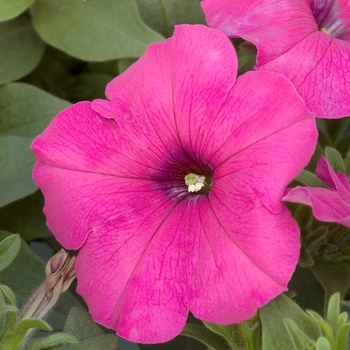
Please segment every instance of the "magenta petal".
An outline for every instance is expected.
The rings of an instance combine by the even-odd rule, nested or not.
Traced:
[[[282,74],[292,81],[298,92],[304,99],[306,104],[311,111],[315,112],[318,117],[323,118],[339,118],[350,114],[350,79],[347,78],[350,76],[350,43],[337,39],[332,38],[330,35],[320,32],[315,32],[296,45],[287,52],[270,62],[258,68]]]
[[[329,222],[335,222],[350,227],[350,207],[349,202],[344,201],[337,192],[335,192],[322,188],[302,187],[298,186],[288,190],[283,198],[284,201],[290,202],[301,203],[312,207],[314,216],[320,221]]]
[[[156,194],[149,193],[142,200],[144,207],[133,220],[129,220],[125,223],[104,224],[97,229],[80,251],[76,264],[78,283],[78,291],[88,303],[90,312],[96,321],[108,327],[116,330],[117,334],[132,341],[142,343],[151,343],[168,341],[180,333],[186,321],[189,308],[186,304],[187,286],[187,256],[186,251],[190,249],[192,237],[195,231],[190,232],[187,209],[183,204],[172,210],[169,206],[169,202],[162,202],[162,198],[153,198]],[[133,205],[141,206],[138,198],[132,202],[130,193],[130,199],[122,209],[125,218],[133,214]],[[151,202],[157,202],[164,205],[156,206]],[[184,234],[182,227],[188,227]]]
[[[258,48],[258,54],[257,61],[258,65],[263,65],[287,51],[308,35],[318,29],[307,0],[254,0],[250,1],[240,0],[203,0],[201,4],[206,16],[207,24],[220,30],[230,37],[241,37],[255,44]]]
[[[261,200],[270,210],[279,212],[281,204],[280,199],[286,186],[299,174],[300,168],[311,156],[315,149],[306,147],[311,143],[316,143],[317,133],[314,122],[302,100],[297,98],[293,85],[286,79],[279,75],[263,72],[249,72],[238,78],[236,85],[231,91],[225,104],[216,119],[222,123],[214,124],[215,130],[229,136],[222,143],[221,147],[215,144],[216,150],[211,159],[217,164],[223,164],[217,167],[216,178],[235,176],[235,185],[253,196],[258,196]],[[273,174],[269,171],[273,167]]]
[[[92,108],[108,118],[114,117],[117,123],[128,129],[129,133],[133,131],[129,125],[125,122],[125,118],[132,121],[128,124],[141,125],[145,130],[144,135],[140,134],[134,135],[139,139],[159,138],[161,134],[163,141],[168,138],[172,143],[176,139],[188,149],[203,148],[210,139],[197,132],[198,125],[214,122],[212,117],[216,114],[236,80],[237,68],[238,63],[236,53],[232,45],[225,35],[219,32],[203,26],[193,26],[183,25],[175,27],[175,35],[163,43],[150,46],[144,55],[122,75],[117,77],[107,85],[106,94],[111,102],[98,100],[92,102]],[[219,142],[221,137],[218,133],[209,135]],[[163,148],[169,148],[169,144],[164,142]]]
[[[278,1],[256,0],[252,1],[204,0],[202,6],[206,14],[208,23],[212,26],[223,31],[226,35],[235,37],[239,36],[254,43],[258,50],[256,69],[272,71],[283,75],[293,82],[298,92],[302,97],[310,111],[314,112],[318,118],[340,118],[350,115],[350,63],[350,4],[348,0],[327,0],[323,1],[315,0],[286,0]],[[326,34],[322,30],[331,33]]]
[[[314,216],[320,221],[331,222],[335,222],[350,227],[350,186],[348,177],[341,173],[336,174],[334,170],[325,158],[321,157],[317,164],[316,171],[317,176],[326,184],[330,187],[330,189],[307,187],[302,187],[298,186],[287,190],[283,199],[284,201],[304,204],[312,207]]]
[[[256,312],[256,308],[268,302],[272,298],[287,289],[287,284],[293,272],[299,256],[299,228],[285,207],[279,215],[273,214],[262,205],[256,197],[252,197],[237,190],[227,189],[221,181],[209,199],[208,203],[202,202],[198,209],[199,218],[194,217],[194,223],[199,229],[193,253],[194,261],[189,266],[192,278],[193,299],[189,302],[190,308],[194,315],[203,320],[224,324],[237,323],[244,319],[251,318]],[[208,269],[209,265],[216,268]],[[224,301],[231,300],[230,304]]]

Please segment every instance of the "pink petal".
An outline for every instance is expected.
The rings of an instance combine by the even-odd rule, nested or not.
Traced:
[[[144,55],[122,75],[114,79],[107,87],[106,94],[111,102],[98,100],[92,102],[92,109],[110,118],[113,110],[115,119],[118,124],[121,116],[126,115],[126,110],[130,111],[126,118],[132,119],[133,124],[142,126],[145,131],[143,135],[134,135],[139,139],[159,138],[169,139],[170,143],[164,142],[159,148],[169,149],[171,143],[180,142],[186,149],[203,148],[209,139],[206,134],[198,133],[198,127],[204,127],[206,123],[214,123],[213,116],[217,114],[229,91],[236,81],[237,67],[237,58],[235,50],[227,37],[220,32],[200,25],[196,26],[183,25],[175,27],[175,36],[163,43],[150,46]],[[221,134],[210,134],[216,141],[220,142]],[[123,121],[123,128],[127,128],[128,132],[135,132]]]
[[[78,283],[78,291],[84,298],[89,306],[89,310],[95,320],[109,328],[115,329],[118,335],[135,342],[142,343],[154,343],[168,341],[180,333],[186,321],[189,308],[186,302],[188,298],[187,278],[187,264],[195,231],[191,230],[188,209],[185,204],[180,204],[171,211],[172,207],[155,193],[149,193],[147,197],[132,199],[130,194],[129,202],[122,204],[122,215],[127,218],[130,214],[133,219],[127,221],[127,225],[115,223],[105,223],[98,228],[94,234],[90,235],[86,243],[79,252],[76,264]],[[142,203],[145,208],[134,215],[133,205],[140,207]]]
[[[311,206],[313,210],[313,214],[318,220],[326,222],[335,222],[350,227],[350,201],[344,201],[337,192],[321,188],[303,187],[298,186],[288,190],[283,198],[284,201],[300,203]]]
[[[322,156],[319,160],[316,169],[316,175],[326,184],[332,189],[338,192],[339,196],[346,202],[350,202],[350,186],[348,177],[340,172],[337,175],[334,170],[325,157]]]
[[[235,184],[251,195],[258,196],[264,204],[272,211],[280,211],[280,199],[286,186],[297,176],[313,153],[317,137],[315,122],[302,101],[296,94],[293,85],[280,75],[262,72],[249,72],[238,78],[237,83],[231,91],[217,118],[213,130],[226,136],[221,142],[222,146],[215,144],[211,147],[208,146],[205,150],[216,150],[210,159],[216,164],[223,164],[223,167],[217,166],[216,179],[226,176],[234,176]]]
[[[228,182],[220,181],[208,198],[208,203],[200,202],[198,209],[198,216],[193,216],[194,224],[198,227],[193,254],[193,263],[189,265],[193,293],[193,297],[189,304],[191,310],[196,317],[207,321],[225,324],[230,324],[240,322],[253,316],[257,308],[265,304],[275,296],[287,289],[287,284],[293,272],[299,256],[299,229],[288,211],[284,208],[279,215],[273,214],[260,203],[258,198],[250,196],[237,188],[233,184],[227,188]],[[208,266],[216,266],[209,270]]]
[[[255,44],[258,48],[257,65],[263,65],[286,52],[311,33],[318,30],[315,20],[312,14],[307,0],[254,0],[250,1],[240,0],[203,0],[201,4],[206,16],[207,24],[220,30],[230,37],[241,37]]]
[[[339,118],[350,114],[350,79],[346,78],[350,76],[350,43],[337,39],[332,38],[330,35],[320,32],[315,32],[303,40],[288,51],[272,61],[264,65],[260,65],[259,69],[276,72],[285,76],[293,82],[299,94],[303,97],[308,108],[321,118]]]

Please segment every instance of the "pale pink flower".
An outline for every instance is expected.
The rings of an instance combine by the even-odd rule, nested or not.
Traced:
[[[241,37],[255,44],[258,49],[256,69],[276,72],[285,76],[293,82],[299,94],[303,97],[308,108],[320,118],[338,118],[350,115],[350,0],[202,0],[202,6],[209,25],[221,30],[230,37]]]
[[[68,249],[81,249],[75,263],[78,282],[77,290],[84,298],[95,321],[115,330],[121,336],[136,342],[151,343],[167,341],[180,333],[190,310],[198,319],[225,324],[237,323],[253,316],[258,308],[285,290],[298,260],[299,250],[299,228],[281,200],[285,188],[308,162],[314,150],[317,136],[314,117],[307,110],[291,83],[282,76],[267,72],[251,72],[236,79],[237,57],[229,39],[219,31],[203,26],[177,26],[174,36],[162,43],[151,45],[143,56],[125,72],[109,83],[106,90],[107,100],[78,103],[60,113],[32,145],[37,158],[33,177],[45,196],[45,210],[48,225],[60,243]]]
[[[316,218],[321,221],[341,224],[350,228],[350,186],[348,177],[344,174],[340,172],[336,174],[334,170],[328,162],[323,156],[318,162],[316,169],[316,175],[330,188],[304,187],[299,186],[287,190],[283,200],[289,202],[301,203],[312,207],[313,213]]]

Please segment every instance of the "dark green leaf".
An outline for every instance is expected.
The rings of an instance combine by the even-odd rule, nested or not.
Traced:
[[[30,85],[21,83],[13,83],[0,87],[0,135],[12,135],[30,137],[32,138],[42,132],[56,114],[69,106],[69,102],[58,98]]]
[[[137,4],[139,8],[140,14],[143,21],[152,28],[166,37],[170,37],[173,33],[174,29],[174,25],[183,23],[192,24],[206,24],[204,14],[200,6],[201,0],[137,0]]]
[[[228,344],[224,338],[215,333],[214,333],[207,328],[194,324],[186,324],[184,328],[181,333],[181,335],[193,338],[198,340],[204,344],[210,349],[217,350],[228,350]]]
[[[326,292],[326,301],[332,295],[338,291],[342,300],[350,286],[350,267],[347,263],[340,261],[315,261],[315,263],[311,269],[314,274],[323,286]]]
[[[104,334],[106,335],[97,336],[86,339],[82,341],[77,344],[71,345],[67,345],[59,347],[59,350],[118,350],[118,337],[112,334]]]
[[[8,267],[17,255],[19,251],[20,247],[20,239],[19,235],[11,235],[2,240],[0,244],[0,271],[4,270],[7,266]]]
[[[1,0],[0,3],[0,21],[5,21],[16,17],[27,9],[34,1],[35,0]]]
[[[327,186],[313,173],[307,170],[303,170],[302,172],[296,179],[304,185],[314,187],[320,187],[327,188]]]
[[[75,78],[73,83],[70,89],[70,99],[75,102],[86,100],[91,100],[99,98],[105,98],[105,92],[106,86],[114,77],[108,74],[104,73],[82,73]]]
[[[29,20],[22,18],[17,18],[12,20],[0,23],[0,84],[3,84],[20,79],[32,71],[39,63],[44,53],[45,45],[35,32]]]
[[[26,242],[34,239],[51,236],[51,232],[46,225],[46,218],[43,212],[44,199],[40,191],[37,191],[33,194],[0,208],[0,229],[2,229],[13,233],[17,231]]]
[[[335,171],[336,172],[340,172],[345,173],[346,171],[344,161],[340,153],[335,149],[331,147],[326,147],[325,150],[325,155],[328,161],[332,167]]]
[[[283,321],[286,318],[291,319],[303,332],[306,336],[312,340],[316,340],[320,335],[320,329],[311,316],[307,314],[294,302],[284,295],[280,295],[269,303],[261,308],[259,312],[262,326],[263,349],[272,349],[295,350],[292,340]]]
[[[164,38],[146,26],[139,17],[135,0],[90,0],[86,1],[68,0],[37,0],[32,8],[34,27],[45,42],[75,57],[88,61],[102,61],[120,58],[135,57],[141,56],[149,44],[163,40]]]
[[[350,148],[346,156],[344,161],[345,165],[345,172],[348,176],[350,173]]]
[[[37,189],[32,178],[32,171],[35,160],[34,159],[34,154],[31,152],[30,147],[32,140],[29,138],[14,136],[0,136],[0,207],[15,201],[28,195],[36,191]]]
[[[86,311],[76,307],[73,307],[70,311],[68,315],[64,326],[63,331],[73,336],[80,341],[92,337],[103,335],[104,331],[93,321],[89,313]]]

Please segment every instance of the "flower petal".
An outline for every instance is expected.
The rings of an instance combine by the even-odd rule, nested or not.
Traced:
[[[297,186],[297,187],[287,190],[283,200],[289,202],[301,203],[312,207],[314,216],[320,221],[329,222],[335,222],[350,227],[350,207],[349,202],[344,201],[337,192],[336,192],[322,188],[304,187]]]
[[[201,25],[194,26],[182,25],[175,28],[174,36],[163,43],[150,46],[142,57],[124,73],[113,80],[107,85],[106,94],[111,102],[98,100],[92,102],[92,109],[110,118],[114,114],[117,123],[122,115],[126,115],[133,120],[134,124],[145,130],[142,135],[134,133],[133,137],[147,140],[160,137],[171,142],[164,141],[163,148],[169,150],[174,141],[188,149],[192,148],[197,138],[201,138],[206,133],[198,132],[198,129],[207,128],[206,124],[209,115],[212,118],[236,80],[237,66],[237,58],[234,48],[226,36],[220,32]],[[127,127],[129,133],[134,131]]]
[[[276,72],[285,76],[292,81],[298,92],[303,98],[308,108],[321,118],[338,118],[346,116],[350,114],[350,79],[347,78],[350,76],[350,43],[337,39],[332,38],[330,35],[320,32],[315,32],[303,40],[281,56],[266,64],[258,67],[259,69]]]
[[[224,106],[217,117],[219,121],[225,121],[219,127],[219,122],[213,124],[214,128],[219,135],[225,135],[225,139],[221,138],[221,146],[217,144],[211,148],[216,150],[211,157],[211,161],[217,165],[214,175],[214,184],[222,178],[230,176],[234,177],[234,184],[251,195],[258,196],[267,208],[275,212],[279,212],[281,204],[280,199],[286,186],[299,174],[307,163],[314,151],[317,138],[317,132],[313,115],[309,113],[302,100],[295,92],[293,85],[280,75],[262,72],[250,72],[238,78],[236,85],[231,91]],[[211,135],[215,133],[211,131]]]
[[[105,224],[98,228],[94,234],[89,236],[86,243],[80,251],[76,263],[78,286],[77,290],[84,298],[89,306],[89,310],[95,320],[109,328],[115,329],[118,335],[138,343],[152,343],[168,341],[180,333],[186,321],[189,308],[186,304],[187,292],[187,276],[186,269],[188,255],[191,251],[190,247],[191,233],[187,228],[188,221],[182,217],[187,217],[187,210],[186,205],[179,205],[170,212],[168,206],[155,208],[153,203],[155,194],[150,194],[148,198],[138,198],[134,201],[139,207],[139,199],[145,205],[144,212],[140,211],[134,221],[126,227],[121,227],[117,222],[112,225]],[[133,209],[130,200],[130,205],[123,205],[123,212],[125,216],[132,215]],[[153,211],[148,210],[151,205]]]
[[[346,202],[350,203],[350,186],[348,177],[340,172],[337,175],[334,170],[330,164],[326,159],[326,158],[322,156],[317,163],[316,172],[317,177],[319,178],[327,185],[332,189],[338,192],[339,196]]]
[[[274,297],[287,289],[287,284],[295,268],[299,255],[299,228],[286,208],[280,215],[273,214],[263,207],[256,198],[239,193],[239,189],[228,193],[224,187],[216,188],[209,197],[209,203],[201,202],[198,208],[198,215],[193,217],[194,225],[198,228],[193,253],[193,263],[189,264],[193,297],[189,303],[190,309],[197,318],[216,323],[229,324],[241,322],[253,316],[259,307],[265,304]]]
[[[287,51],[311,33],[318,30],[315,20],[312,14],[307,0],[253,0],[249,1],[241,0],[203,0],[201,4],[206,16],[207,24],[220,30],[230,37],[241,37],[255,44],[258,48],[258,52],[257,61],[258,65],[263,65]]]

